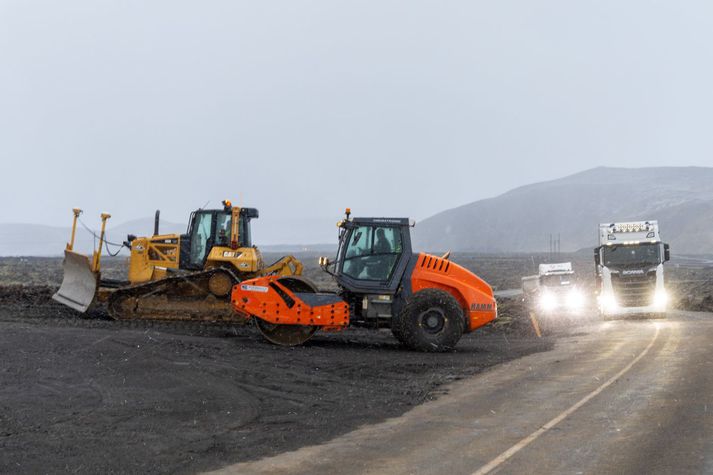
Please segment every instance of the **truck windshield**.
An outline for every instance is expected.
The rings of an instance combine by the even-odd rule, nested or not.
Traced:
[[[624,245],[604,247],[603,251],[603,262],[606,267],[614,266],[657,265],[661,263],[661,257],[660,244],[654,243],[652,244]]]

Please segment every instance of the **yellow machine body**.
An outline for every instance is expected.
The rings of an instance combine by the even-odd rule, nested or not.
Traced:
[[[154,280],[165,278],[168,269],[179,269],[179,263],[180,235],[160,235],[162,236],[144,237],[135,238],[131,243],[131,253],[129,259],[128,279],[131,284],[143,283]]]
[[[135,284],[159,280],[165,278],[167,274],[167,269],[180,269],[180,255],[181,235],[162,235],[150,237],[142,237],[134,239],[131,244],[131,253],[129,259],[129,269],[128,278],[131,284]],[[234,250],[230,247],[222,246],[214,246],[208,254],[204,268],[207,269],[226,266],[241,274],[253,274],[259,272],[264,266],[261,252],[255,247],[242,247]]]
[[[94,301],[110,301],[109,310],[115,318],[151,318],[150,309],[164,310],[169,313],[159,317],[157,310],[152,318],[171,318],[175,315],[191,314],[194,319],[210,319],[209,310],[224,314],[224,307],[229,310],[228,293],[236,281],[267,275],[301,275],[304,266],[294,256],[286,256],[269,266],[265,266],[261,252],[251,243],[249,221],[258,217],[257,209],[235,207],[225,200],[223,209],[209,210],[200,209],[192,213],[187,234],[158,234],[158,213],[154,235],[142,237],[129,236],[125,245],[131,246],[128,262],[128,282],[105,281],[100,278],[100,257],[105,238],[105,227],[110,215],[103,213],[98,249],[90,257],[73,251],[77,220],[82,211],[75,208],[71,237],[65,251],[63,283],[53,299],[84,313]],[[146,287],[164,281],[160,288]]]

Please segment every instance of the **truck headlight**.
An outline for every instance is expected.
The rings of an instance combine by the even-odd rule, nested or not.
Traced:
[[[557,300],[554,294],[550,292],[545,292],[540,295],[539,300],[539,306],[542,310],[547,311],[554,310],[557,306]]]
[[[567,303],[568,307],[577,309],[583,307],[585,302],[585,299],[583,294],[580,290],[576,289],[571,289],[567,296]]]
[[[664,307],[667,305],[669,297],[668,296],[667,292],[664,290],[659,290],[655,292],[654,301],[654,305],[658,307]]]
[[[604,294],[600,296],[600,305],[603,311],[613,311],[618,308],[618,304],[615,297],[611,294]]]

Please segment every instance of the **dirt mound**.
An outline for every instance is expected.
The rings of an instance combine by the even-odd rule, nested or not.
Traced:
[[[77,320],[85,319],[104,320],[108,318],[105,308],[101,307],[91,308],[87,313],[82,314],[54,301],[52,297],[59,287],[48,285],[14,285],[0,285],[0,305],[4,311],[1,319],[17,321],[49,320],[53,320],[50,324],[68,323]]]
[[[510,299],[498,299],[498,318],[492,324],[485,328],[485,330],[495,332],[502,332],[509,334],[524,336],[531,336],[535,334],[529,315],[529,310],[523,301],[517,297]]]
[[[32,306],[41,305],[53,305],[52,296],[57,290],[56,287],[45,285],[0,285],[0,303]]]
[[[710,291],[697,295],[690,294],[678,299],[676,303],[676,307],[683,310],[694,311],[713,312],[713,294]]]

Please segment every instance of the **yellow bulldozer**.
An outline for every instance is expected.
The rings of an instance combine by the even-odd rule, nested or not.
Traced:
[[[234,206],[226,199],[222,209],[198,209],[191,214],[186,234],[159,234],[159,211],[156,212],[153,236],[147,237],[128,236],[123,245],[130,249],[127,282],[101,278],[101,253],[106,241],[106,223],[111,216],[105,212],[101,216],[101,230],[98,236],[98,247],[91,256],[75,252],[74,247],[78,220],[83,210],[75,207],[70,240],[66,247],[63,265],[64,277],[59,290],[53,295],[53,299],[83,313],[97,303],[105,303],[110,316],[116,319],[167,319],[171,320],[238,321],[230,306],[230,293],[235,284],[245,279],[269,275],[301,275],[303,266],[294,256],[286,256],[269,266],[265,266],[261,253],[251,242],[250,222],[259,216],[258,209]]]

